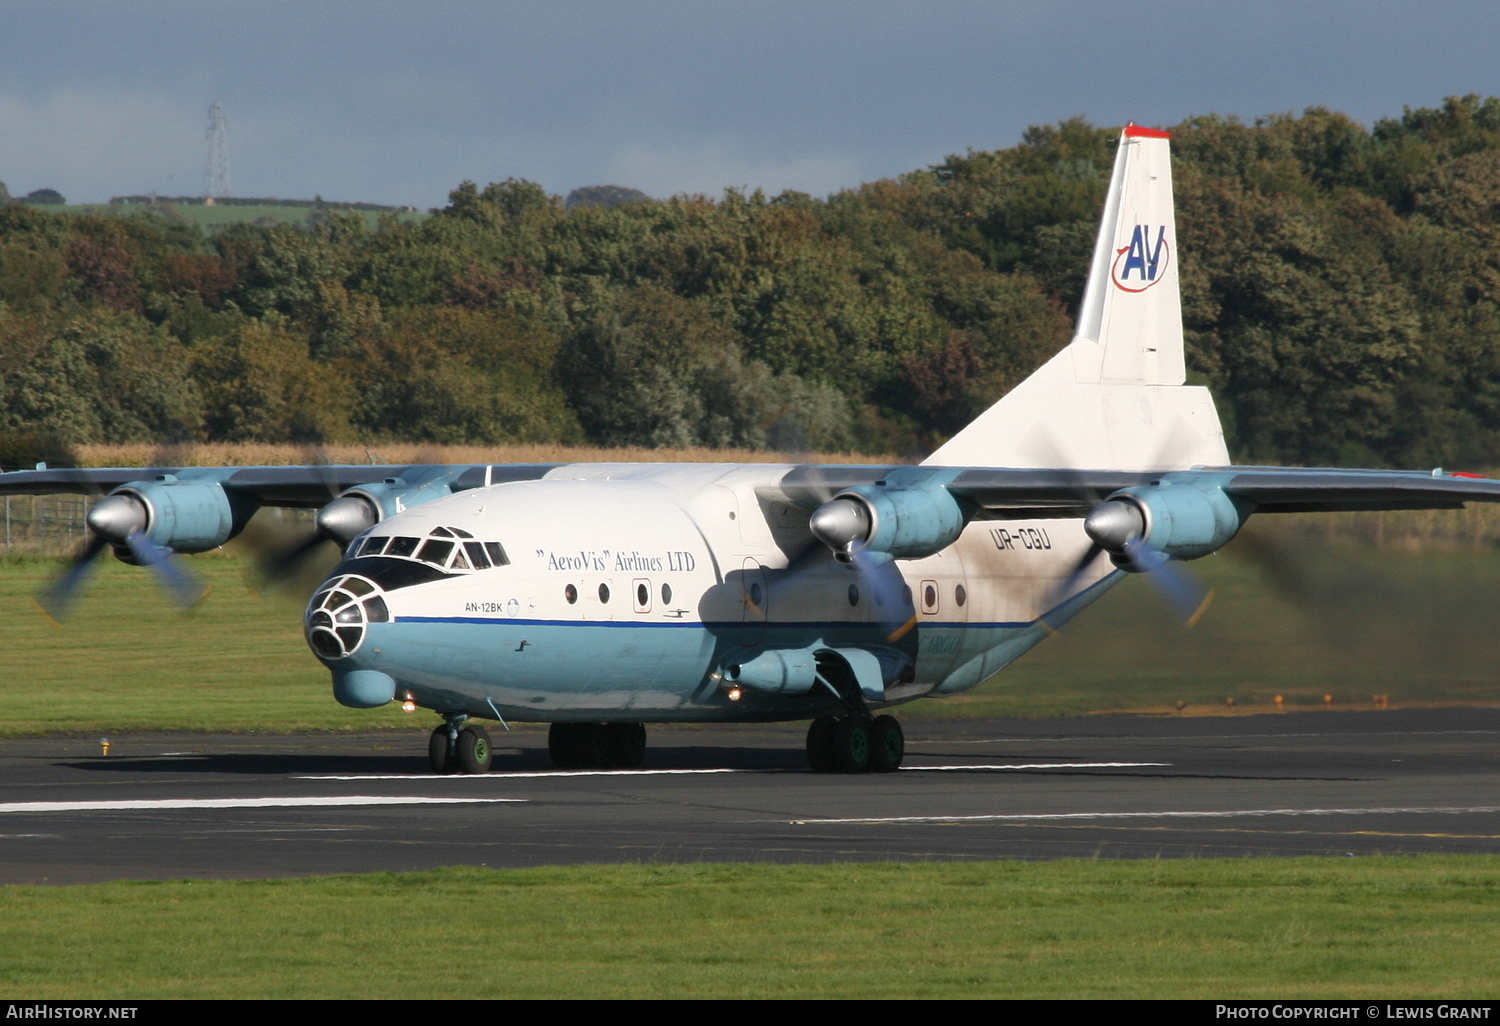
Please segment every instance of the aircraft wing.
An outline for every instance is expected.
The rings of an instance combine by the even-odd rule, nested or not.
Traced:
[[[236,467],[50,468],[0,473],[0,495],[81,493],[90,494],[106,493],[123,486],[168,477],[180,482],[216,485],[228,493],[261,505],[306,508],[322,507],[334,495],[350,488],[395,481],[415,487],[441,478],[448,491],[458,491],[489,484],[541,478],[558,464],[415,465],[311,465]]]
[[[1469,501],[1500,502],[1500,481],[1467,474],[1449,474],[1442,471],[1403,471],[1231,466],[1162,472],[975,469],[962,470],[946,487],[953,494],[997,515],[1058,515],[1067,508],[1086,510],[1113,492],[1128,488],[1150,488],[1168,484],[1215,488],[1253,512],[1313,512],[1461,508]]]

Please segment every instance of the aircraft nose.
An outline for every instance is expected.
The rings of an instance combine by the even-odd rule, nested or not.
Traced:
[[[378,586],[366,578],[356,575],[338,575],[324,582],[310,600],[304,616],[304,632],[309,645],[315,654],[326,662],[342,660],[354,654],[364,642],[368,624],[390,621],[389,609]]]

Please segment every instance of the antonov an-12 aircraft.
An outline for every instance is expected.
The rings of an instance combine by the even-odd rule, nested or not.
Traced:
[[[816,772],[895,771],[904,757],[903,729],[885,710],[917,698],[957,695],[989,679],[1131,572],[1152,574],[1189,607],[1196,599],[1172,563],[1215,553],[1256,513],[1461,507],[1467,500],[1500,501],[1500,481],[1456,473],[1231,466],[1211,394],[1186,384],[1168,134],[1131,125],[1122,132],[1074,341],[920,464],[895,466],[623,464],[465,465],[38,470],[0,474],[0,494],[107,490],[87,516],[93,539],[41,601],[60,615],[91,560],[108,546],[125,561],[154,567],[178,591],[192,592],[168,555],[212,550],[235,536],[259,506],[316,508],[317,533],[344,546],[343,558],[308,601],[303,628],[312,652],[331,672],[334,697],[348,707],[373,708],[395,701],[437,713],[428,753],[435,772],[484,772],[491,764],[490,736],[475,720],[550,722],[549,751],[559,767],[635,767],[643,761],[646,723],[809,720],[807,759]]]

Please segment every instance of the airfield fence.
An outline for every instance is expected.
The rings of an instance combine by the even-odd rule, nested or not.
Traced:
[[[84,544],[88,533],[85,518],[90,505],[88,497],[78,495],[4,496],[3,537],[5,553],[70,551]]]

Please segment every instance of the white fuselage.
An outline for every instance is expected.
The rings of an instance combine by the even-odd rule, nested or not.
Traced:
[[[578,464],[556,468],[543,478],[468,490],[399,512],[359,538],[309,608],[353,624],[351,596],[367,603],[363,582],[332,593],[330,587],[353,577],[374,586],[388,616],[345,628],[345,640],[313,648],[336,673],[354,668],[380,671],[395,680],[398,698],[443,711],[528,720],[704,720],[802,718],[835,701],[830,689],[773,692],[749,687],[732,699],[720,676],[726,664],[766,650],[871,649],[884,656],[875,705],[955,693],[976,686],[1046,635],[1045,612],[1054,627],[1097,595],[1114,575],[1104,559],[1061,597],[1056,592],[1089,545],[1078,519],[971,522],[956,543],[933,556],[895,562],[908,594],[900,597],[837,560],[808,534],[808,513],[776,493],[785,465]],[[423,550],[435,537],[454,541]],[[453,555],[467,544],[475,558]]]

